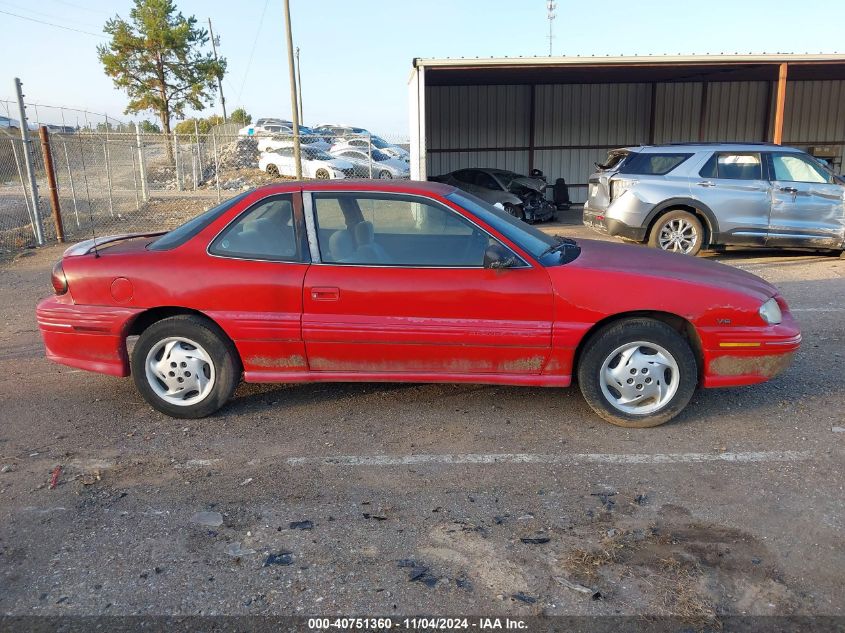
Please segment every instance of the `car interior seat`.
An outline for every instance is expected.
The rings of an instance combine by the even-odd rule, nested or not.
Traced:
[[[332,234],[329,240],[329,256],[328,261],[341,262],[348,262],[354,259],[356,249],[352,236],[348,230],[344,229],[336,231]]]
[[[379,264],[390,263],[390,257],[382,246],[375,241],[374,228],[372,223],[368,221],[361,221],[354,228],[355,240],[357,244],[355,256],[355,261]]]

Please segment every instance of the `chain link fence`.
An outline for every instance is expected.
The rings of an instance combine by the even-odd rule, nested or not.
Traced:
[[[0,130],[0,253],[37,245],[35,226],[40,217],[46,243],[55,241],[61,224],[67,242],[100,235],[172,228],[218,202],[250,188],[295,177],[293,138],[291,133],[255,133],[248,135],[231,123],[201,133],[197,125],[193,134],[143,134],[133,126],[47,127],[47,147],[52,159],[52,179],[45,166],[44,149],[37,130],[31,131],[28,149],[14,127]],[[400,135],[381,136],[364,132],[342,133],[326,129],[300,135],[303,179],[373,178],[396,179],[409,178],[408,141]],[[27,151],[32,159],[38,195],[33,197],[26,168]],[[50,188],[55,185],[58,208],[53,208]]]

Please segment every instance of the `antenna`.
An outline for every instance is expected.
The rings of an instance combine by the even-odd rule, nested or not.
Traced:
[[[547,18],[549,22],[549,33],[548,37],[549,43],[549,54],[550,58],[553,54],[552,47],[554,37],[552,28],[553,26],[553,22],[556,17],[555,11],[557,7],[556,2],[549,0],[546,2],[547,12]]]
[[[96,235],[94,221],[93,209],[91,201],[84,156],[84,149],[82,144],[81,135],[77,135],[78,147],[80,154],[80,158],[82,167],[83,177],[85,185],[86,196],[89,208],[89,219],[92,233],[94,254],[98,259],[99,255],[97,248]]]

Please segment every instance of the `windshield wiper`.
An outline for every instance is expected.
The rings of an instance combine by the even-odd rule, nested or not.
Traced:
[[[575,240],[571,238],[558,236],[553,236],[556,241],[556,243],[548,247],[541,255],[542,257],[558,250],[565,252],[567,248],[578,246]]]

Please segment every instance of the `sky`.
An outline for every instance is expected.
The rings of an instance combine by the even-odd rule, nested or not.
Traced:
[[[546,0],[290,0],[294,45],[300,47],[304,123],[337,123],[361,126],[386,135],[405,135],[408,129],[407,83],[413,58],[543,56],[549,52]],[[557,0],[553,45],[554,55],[614,55],[791,52],[845,52],[845,1],[833,0],[797,3],[792,0],[709,0],[705,2],[644,0],[621,3],[594,3]],[[128,16],[132,0],[0,0],[0,100],[14,100],[14,76],[22,79],[27,102],[91,110],[123,121],[155,116],[123,114],[128,100],[103,72],[95,47],[107,41],[102,34],[103,23],[112,15]],[[229,65],[223,86],[229,112],[242,105],[255,118],[263,116],[291,117],[282,0],[175,0],[183,15],[194,15],[204,25],[210,17]],[[54,112],[40,108],[41,122],[59,123]],[[220,113],[219,100],[201,114]],[[0,114],[6,114],[5,105],[0,101]]]

